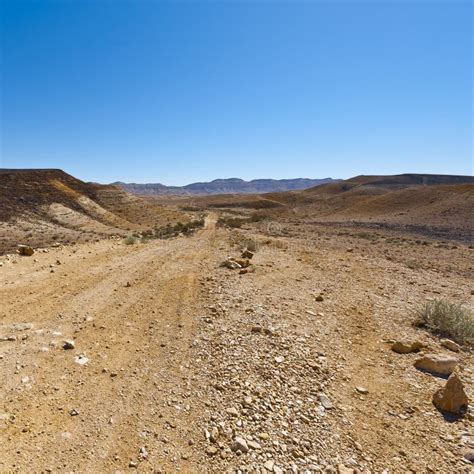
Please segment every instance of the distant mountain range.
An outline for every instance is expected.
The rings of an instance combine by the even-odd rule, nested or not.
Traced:
[[[140,195],[161,195],[165,194],[182,195],[201,195],[224,194],[253,194],[297,190],[301,190],[328,183],[338,181],[331,178],[315,179],[308,179],[304,178],[276,180],[272,179],[258,179],[247,181],[236,178],[230,178],[228,179],[217,179],[210,182],[200,182],[189,184],[185,186],[168,186],[158,183],[148,183],[144,184],[117,182],[111,183],[133,194]]]

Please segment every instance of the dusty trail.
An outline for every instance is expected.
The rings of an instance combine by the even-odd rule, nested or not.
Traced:
[[[144,447],[142,467],[167,466],[167,459],[156,459],[156,443],[185,444],[190,419],[194,416],[187,400],[187,369],[190,345],[196,333],[195,312],[199,306],[198,281],[199,271],[205,263],[215,226],[215,217],[210,216],[204,229],[192,238],[150,243],[145,246],[127,246],[109,241],[79,246],[74,254],[70,248],[35,254],[35,260],[24,258],[3,271],[0,294],[2,305],[2,336],[16,336],[16,341],[2,341],[2,369],[3,379],[0,402],[2,451],[0,470],[63,470],[100,471],[127,467],[139,460],[139,448]],[[63,339],[75,339],[75,350],[62,350]],[[18,332],[11,326],[18,323],[32,323],[32,329]],[[82,354],[90,361],[82,367],[73,360]]]

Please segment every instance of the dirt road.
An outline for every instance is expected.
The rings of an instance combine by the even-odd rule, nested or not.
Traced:
[[[3,268],[0,298],[2,305],[2,335],[16,340],[1,342],[2,366],[1,431],[2,443],[1,470],[74,470],[104,472],[118,466],[125,467],[138,460],[139,448],[168,438],[170,443],[186,440],[188,414],[186,399],[188,373],[189,349],[196,331],[194,312],[199,306],[198,275],[208,256],[215,220],[210,217],[204,230],[192,239],[183,238],[137,246],[107,241],[73,248],[52,249],[47,253],[37,253],[31,259],[19,258],[16,263]],[[166,459],[156,462],[151,448],[147,465],[167,465]],[[63,340],[75,340],[75,350],[62,350]],[[78,363],[88,358],[86,365]]]
[[[331,239],[322,234],[312,242],[296,236],[272,240],[280,245],[263,245],[254,257],[256,272],[244,275],[218,266],[229,252],[239,253],[234,233],[215,229],[215,216],[210,215],[203,230],[193,236],[126,246],[120,241],[105,241],[55,249],[29,257],[4,258],[0,273],[1,324],[0,329],[0,445],[0,472],[113,472],[134,469],[145,472],[221,472],[240,468],[244,472],[319,472],[353,472],[358,471],[423,472],[429,468],[443,472],[469,472],[462,454],[473,447],[468,419],[448,424],[430,404],[432,392],[444,382],[415,372],[412,356],[394,356],[385,342],[402,334],[413,336],[415,330],[404,321],[411,306],[425,296],[427,289],[452,297],[471,290],[461,267],[456,272],[406,269],[367,242],[359,242],[349,254],[347,238]],[[472,382],[471,354],[458,355]],[[246,438],[249,451],[235,449],[235,436]],[[420,335],[433,350],[441,351],[435,338]],[[456,254],[462,262],[470,251],[462,247]],[[74,349],[63,349],[63,340],[74,340]],[[358,393],[356,387],[367,388],[368,394]],[[251,236],[266,242],[268,237]],[[454,258],[446,253],[447,264]],[[321,293],[323,302],[314,300]]]

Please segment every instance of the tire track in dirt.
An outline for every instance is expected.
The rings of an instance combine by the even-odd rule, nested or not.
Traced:
[[[166,455],[167,446],[184,452],[194,416],[189,398],[189,375],[186,371],[191,343],[196,331],[195,313],[200,307],[198,280],[209,251],[208,241],[214,233],[215,217],[210,215],[204,229],[192,237],[163,242],[151,242],[144,248],[136,246],[120,247],[110,241],[91,246],[79,246],[70,262],[63,251],[38,254],[39,265],[44,265],[58,255],[62,262],[54,274],[41,270],[33,275],[33,260],[22,259],[15,270],[21,270],[13,285],[2,285],[1,297],[5,305],[3,330],[18,322],[31,321],[38,332],[31,330],[28,339],[2,342],[2,378],[11,371],[10,383],[2,385],[0,413],[6,415],[0,420],[2,445],[5,449],[0,462],[0,470],[16,471],[71,470],[78,472],[101,472],[113,469],[126,469],[131,461],[148,470],[155,466],[175,470],[178,462],[192,471],[192,461]],[[54,338],[60,343],[65,337],[76,339],[76,350],[68,351],[50,345]],[[90,360],[84,367],[74,363],[74,356],[83,354]],[[9,272],[4,275],[5,280],[11,280],[15,273]],[[53,332],[58,329],[64,334],[55,338]],[[64,293],[63,278],[67,281],[68,292]],[[23,378],[28,376],[28,383],[21,384]],[[25,295],[25,286],[31,293]],[[42,305],[31,304],[40,300]]]

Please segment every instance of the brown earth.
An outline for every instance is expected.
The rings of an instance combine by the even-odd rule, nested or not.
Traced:
[[[45,250],[28,257],[13,255],[0,257],[0,376],[3,382],[0,389],[0,472],[121,472],[133,469],[142,472],[383,472],[472,472],[472,465],[463,456],[474,449],[472,408],[463,418],[445,418],[432,404],[432,395],[446,380],[415,370],[413,364],[419,354],[397,354],[390,350],[390,341],[401,337],[423,341],[430,352],[446,353],[438,338],[412,326],[413,310],[426,299],[442,297],[472,306],[473,250],[463,244],[420,239],[405,232],[382,229],[371,233],[288,218],[254,224],[235,230],[214,227],[217,216],[211,213],[203,230],[190,237],[128,245],[110,239]],[[245,246],[256,247],[253,271],[243,274],[219,266],[227,256],[237,257]],[[470,347],[463,347],[459,357],[459,372],[472,404],[474,384],[473,357]],[[249,452],[233,452],[236,436],[243,438]],[[75,349],[62,349],[63,340],[74,340]]]
[[[324,223],[332,225],[348,225],[371,229],[388,229],[415,232],[424,236],[457,240],[470,244],[474,244],[474,178],[466,176],[422,175],[408,175],[390,176],[360,176],[344,181],[326,184],[302,191],[253,195],[230,195],[199,197],[180,199],[168,199],[167,206],[174,202],[177,208],[185,209],[189,207],[222,209],[232,212],[254,213],[280,221],[296,223]],[[164,203],[164,199],[156,199],[155,202]]]
[[[154,203],[148,202],[130,194],[117,187],[83,182],[60,170],[0,170],[0,254],[13,251],[18,243],[31,245],[35,247],[52,245],[54,243],[68,243],[94,241],[111,236],[124,236],[130,233],[138,233],[190,218],[186,213],[171,211]]]

